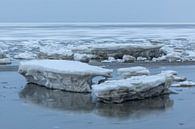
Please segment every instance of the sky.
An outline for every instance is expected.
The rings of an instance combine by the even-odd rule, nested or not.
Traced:
[[[133,22],[156,23],[195,23],[195,0],[0,0],[0,22]]]

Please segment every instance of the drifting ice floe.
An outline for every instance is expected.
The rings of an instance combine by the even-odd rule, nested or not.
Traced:
[[[187,58],[192,61],[195,61],[195,51],[189,51],[185,52],[187,53]]]
[[[179,82],[172,84],[172,87],[190,87],[195,86],[195,82],[189,81],[181,81],[183,82]]]
[[[186,79],[188,78],[181,76],[176,75],[179,74],[175,71],[171,70],[166,70],[168,71],[162,71],[161,74],[163,74],[167,76],[170,76],[174,82],[173,83],[171,86],[174,87],[190,87],[195,86],[195,82],[193,82],[189,80]]]
[[[75,53],[74,55],[74,59],[75,61],[88,62],[92,59],[96,58],[96,56],[95,55],[87,54],[83,54]]]
[[[122,59],[124,63],[131,63],[135,61],[136,59],[136,58],[130,55],[123,55],[123,58]]]
[[[177,71],[171,70],[165,70],[167,71],[162,71],[161,74],[163,74],[167,76],[170,76],[171,77],[173,81],[178,82],[186,81],[187,79],[187,78],[182,76],[178,76],[178,75]]]
[[[5,58],[5,56],[4,52],[0,49],[0,59]]]
[[[0,64],[11,64],[11,59],[9,58],[4,58],[0,59]]]
[[[8,57],[3,51],[3,50],[0,49],[0,64],[10,64],[11,63],[11,59],[9,58]]]
[[[184,48],[181,48],[177,49],[178,46],[177,45],[173,46],[176,48],[167,47],[169,46],[164,45],[161,49],[161,50],[164,54],[160,57],[151,59],[155,62],[166,61],[171,62],[175,62],[190,61],[195,61],[195,51],[185,49],[185,46],[181,46]]]
[[[82,47],[86,46],[84,50],[88,50],[89,53],[93,52],[99,55],[97,58],[105,58],[106,55],[112,57],[116,59],[122,59],[122,55],[129,55],[142,60],[143,61],[146,57],[149,61],[153,57],[152,61],[195,61],[195,43],[194,45],[195,40],[194,36],[195,30],[195,26],[186,24],[184,25],[149,25],[141,24],[143,25],[131,24],[108,24],[104,25],[98,24],[93,25],[89,24],[81,25],[83,24],[67,24],[69,25],[63,24],[55,25],[51,24],[47,25],[47,28],[43,27],[43,25],[30,25],[32,24],[25,25],[21,24],[16,26],[18,27],[7,25],[3,25],[0,38],[0,48],[7,51],[12,58],[16,55],[25,51],[31,52],[34,54],[40,55],[40,58],[67,59],[63,52],[59,54],[55,55],[57,52],[67,50],[82,50],[81,46]],[[144,53],[137,49],[137,46],[146,47],[150,45],[157,46],[161,45],[160,51],[161,55],[159,55],[157,51],[153,52],[149,50],[143,49]],[[130,53],[124,49],[127,45],[132,46],[136,46],[136,50],[132,47],[136,52]],[[115,48],[119,48],[118,51],[114,49]],[[52,54],[47,54],[51,52],[55,52]],[[83,54],[83,52],[78,52],[79,54]],[[156,56],[152,55],[157,52]],[[102,48],[104,53],[101,53]],[[73,59],[73,56],[70,57]],[[42,50],[45,49],[46,51]]]
[[[92,85],[92,94],[94,98],[96,98],[97,101],[101,101],[107,103],[121,103],[130,100],[140,99],[144,99],[149,97],[158,96],[167,93],[169,88],[171,84],[171,78],[165,75],[159,74],[160,75],[142,76],[132,77],[127,79],[115,80],[113,80],[107,81],[98,85]]]
[[[33,83],[44,86],[50,88],[63,90],[77,92],[89,92],[91,91],[92,79],[93,77],[100,76],[109,77],[112,72],[112,70],[101,68],[102,67],[93,66],[83,63],[75,61],[54,60],[35,60],[31,61],[21,62],[20,66],[19,67],[19,73],[26,77],[26,78],[29,83]]]
[[[117,74],[123,78],[128,78],[134,76],[149,75],[150,73],[150,72],[147,68],[139,66],[135,66],[137,67],[122,68],[117,69]]]
[[[42,59],[57,59],[55,60],[60,59],[69,60],[73,60],[73,52],[70,50],[68,50],[64,47],[66,46],[58,46],[60,47],[54,46],[45,46],[40,48],[40,53],[38,55],[39,58]]]
[[[155,45],[147,44],[143,45],[137,44],[124,44],[108,43],[110,44],[105,44],[87,45],[82,45],[76,48],[73,48],[72,50],[73,52],[89,54],[96,55],[96,58],[101,60],[106,59],[108,59],[108,57],[113,57],[116,59],[122,59],[124,55],[129,55],[135,57],[135,58],[140,57],[144,57],[148,59],[152,59],[154,57],[160,57],[162,53],[160,50],[160,47],[161,49],[162,45]]]
[[[177,75],[179,73],[177,71],[171,70],[164,70],[166,71],[161,71],[161,74],[172,75]]]
[[[35,57],[42,59],[54,59],[73,60],[75,59],[80,61],[80,59],[85,62],[92,59],[100,61],[105,60],[108,62],[123,62],[130,63],[136,61],[136,60],[141,61],[149,61],[151,60],[155,62],[166,61],[172,62],[185,61],[195,61],[195,52],[193,49],[193,45],[191,49],[186,47],[187,45],[180,46],[177,50],[177,44],[165,43],[167,42],[152,44],[147,41],[136,43],[123,43],[117,43],[113,42],[105,43],[92,42],[88,43],[81,43],[78,41],[66,41],[44,40],[31,40],[27,41],[6,41],[0,42],[2,44],[0,47],[4,50],[9,53],[12,58],[18,58],[22,59],[23,56],[16,57],[25,51],[34,54]],[[115,59],[113,60],[108,60],[109,56]],[[77,56],[80,54],[81,57]]]
[[[30,52],[23,52],[25,53],[21,53],[19,54],[14,56],[15,59],[20,59],[29,60],[37,58],[36,56],[37,55]]]

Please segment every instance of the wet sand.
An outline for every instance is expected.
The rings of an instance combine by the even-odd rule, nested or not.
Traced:
[[[89,129],[93,128],[100,129],[105,129],[109,128],[116,129],[128,128],[135,129],[163,129],[167,128],[180,129],[193,129],[195,126],[195,116],[194,112],[195,106],[195,87],[187,88],[171,88],[171,90],[176,92],[179,94],[173,94],[140,101],[134,101],[121,104],[103,104],[99,103],[97,104],[92,102],[90,94],[84,94],[65,92],[54,90],[49,90],[46,88],[33,85],[26,85],[25,79],[17,73],[17,65],[13,66],[0,67],[0,79],[0,128],[4,129],[77,129],[82,128]],[[180,75],[186,76],[189,80],[195,81],[195,64],[160,64],[156,65],[150,64],[145,64],[151,71],[153,73],[158,73],[162,70],[174,70],[178,71]],[[104,64],[103,65],[110,68],[114,68],[132,66],[129,64],[120,65],[114,64],[111,66]],[[14,69],[10,71],[9,67]]]

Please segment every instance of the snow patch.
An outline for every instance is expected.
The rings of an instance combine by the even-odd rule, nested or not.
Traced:
[[[33,60],[31,61],[27,61],[21,62],[19,67],[19,71],[27,71],[32,70],[45,71],[49,71],[57,73],[62,73],[80,75],[102,75],[109,76],[110,73],[112,73],[112,70],[106,69],[100,67],[88,65],[89,64],[78,62],[79,61],[74,61],[56,60]]]

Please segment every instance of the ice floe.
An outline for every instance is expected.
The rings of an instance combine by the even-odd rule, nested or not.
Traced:
[[[113,62],[117,62],[117,60],[113,57],[108,57],[108,59],[106,60],[101,61],[101,62],[105,62],[109,63]]]
[[[36,59],[37,57],[37,55],[30,52],[22,52],[24,53],[19,53],[19,54],[14,56],[15,59],[22,59],[27,60]]]
[[[9,58],[3,58],[1,59],[0,60],[0,65],[5,64],[11,64],[11,59]]]
[[[158,75],[144,76],[130,77],[132,78],[117,80],[109,80],[103,83],[96,85],[92,85],[92,94],[94,98],[98,101],[104,102],[107,103],[121,103],[130,100],[140,99],[144,99],[149,97],[158,96],[167,93],[168,90],[171,84],[171,78],[165,75],[159,74]]]
[[[95,53],[98,55],[95,59],[108,60],[108,57],[113,57],[117,60],[122,59],[124,55],[129,55],[142,60],[143,61],[168,61],[172,62],[189,61],[195,61],[194,54],[195,44],[194,31],[195,33],[194,25],[186,28],[183,26],[189,26],[187,25],[155,25],[155,27],[152,25],[130,25],[122,24],[112,25],[114,24],[106,25],[87,25],[89,24],[81,25],[65,25],[60,24],[56,26],[52,24],[47,26],[46,28],[39,24],[31,26],[31,24],[25,25],[21,24],[16,27],[8,25],[10,26],[3,25],[0,40],[0,48],[7,52],[13,58],[14,56],[24,52],[24,51],[31,52],[38,55],[43,59],[49,58],[54,59],[69,59],[73,60],[73,55],[69,56],[64,56],[69,54],[66,52],[62,52],[67,50],[74,51],[73,54],[77,53],[82,54]],[[147,49],[152,46],[161,46],[160,51],[157,49]],[[135,50],[130,50],[128,47],[130,47]],[[75,50],[81,51],[76,53]],[[25,27],[26,25],[26,29],[20,29]],[[175,26],[170,29],[171,26]],[[129,50],[125,50],[126,47]],[[142,59],[147,58],[147,60]]]
[[[75,53],[74,55],[74,59],[75,61],[88,62],[93,59],[97,57],[95,55],[87,54],[83,54]]]
[[[136,61],[136,58],[130,55],[123,55],[123,58],[122,59],[124,63],[131,63]]]
[[[92,78],[96,76],[100,76],[109,77],[112,72],[112,70],[101,68],[102,67],[93,66],[83,63],[76,61],[53,60],[52,60],[31,60],[33,61],[29,61],[21,62],[19,66],[19,73],[20,73],[25,76],[27,80],[29,83],[33,83],[55,89],[77,92],[91,92]]]
[[[171,70],[164,70],[166,71],[161,71],[161,74],[172,75],[177,75],[179,73],[177,71]]]
[[[97,56],[97,59],[108,59],[108,57],[113,57],[116,59],[122,59],[124,55],[129,55],[135,57],[144,57],[148,59],[152,59],[154,57],[160,57],[162,53],[161,54],[160,47],[161,49],[162,45],[155,45],[147,44],[143,45],[137,44],[126,44],[108,43],[110,44],[105,44],[87,45],[80,45],[79,47],[75,48],[73,48],[73,52],[77,52],[81,53],[92,54]]]
[[[11,60],[7,54],[6,56],[6,53],[2,50],[0,48],[0,65],[9,64],[11,63]]]
[[[123,78],[128,78],[134,76],[149,75],[150,73],[150,72],[147,68],[139,66],[134,67],[122,68],[117,69],[117,74]]]
[[[0,59],[2,59],[7,57],[6,53],[2,50],[0,48]]]
[[[171,70],[167,70],[165,71],[161,71],[161,75],[162,74],[172,77],[173,81],[178,82],[186,81],[187,79],[187,78],[183,76],[179,76],[177,71]]]
[[[148,59],[145,57],[137,57],[137,61],[146,61]]]
[[[70,50],[62,46],[56,47],[58,46],[52,47],[54,46],[45,46],[40,48],[40,53],[38,55],[39,58],[42,59],[60,59],[69,60],[73,60],[73,52]]]
[[[192,48],[185,48],[185,46],[178,47],[175,43],[175,46],[170,43],[164,43],[152,44],[148,42],[137,43],[117,43],[113,42],[103,43],[99,43],[75,41],[67,41],[45,40],[30,40],[28,41],[3,41],[1,46],[6,52],[10,54],[12,58],[25,52],[29,52],[37,55],[37,58],[44,59],[51,59],[76,60],[80,60],[85,62],[91,58],[94,60],[108,62],[120,62],[131,63],[137,61],[151,61],[158,62],[165,61],[172,62],[191,61],[195,60],[193,45]],[[116,59],[114,60],[110,60],[109,57]],[[89,56],[93,55],[93,57]]]
[[[175,83],[172,84],[172,87],[190,87],[195,86],[195,82],[186,80],[186,81],[179,82]]]

